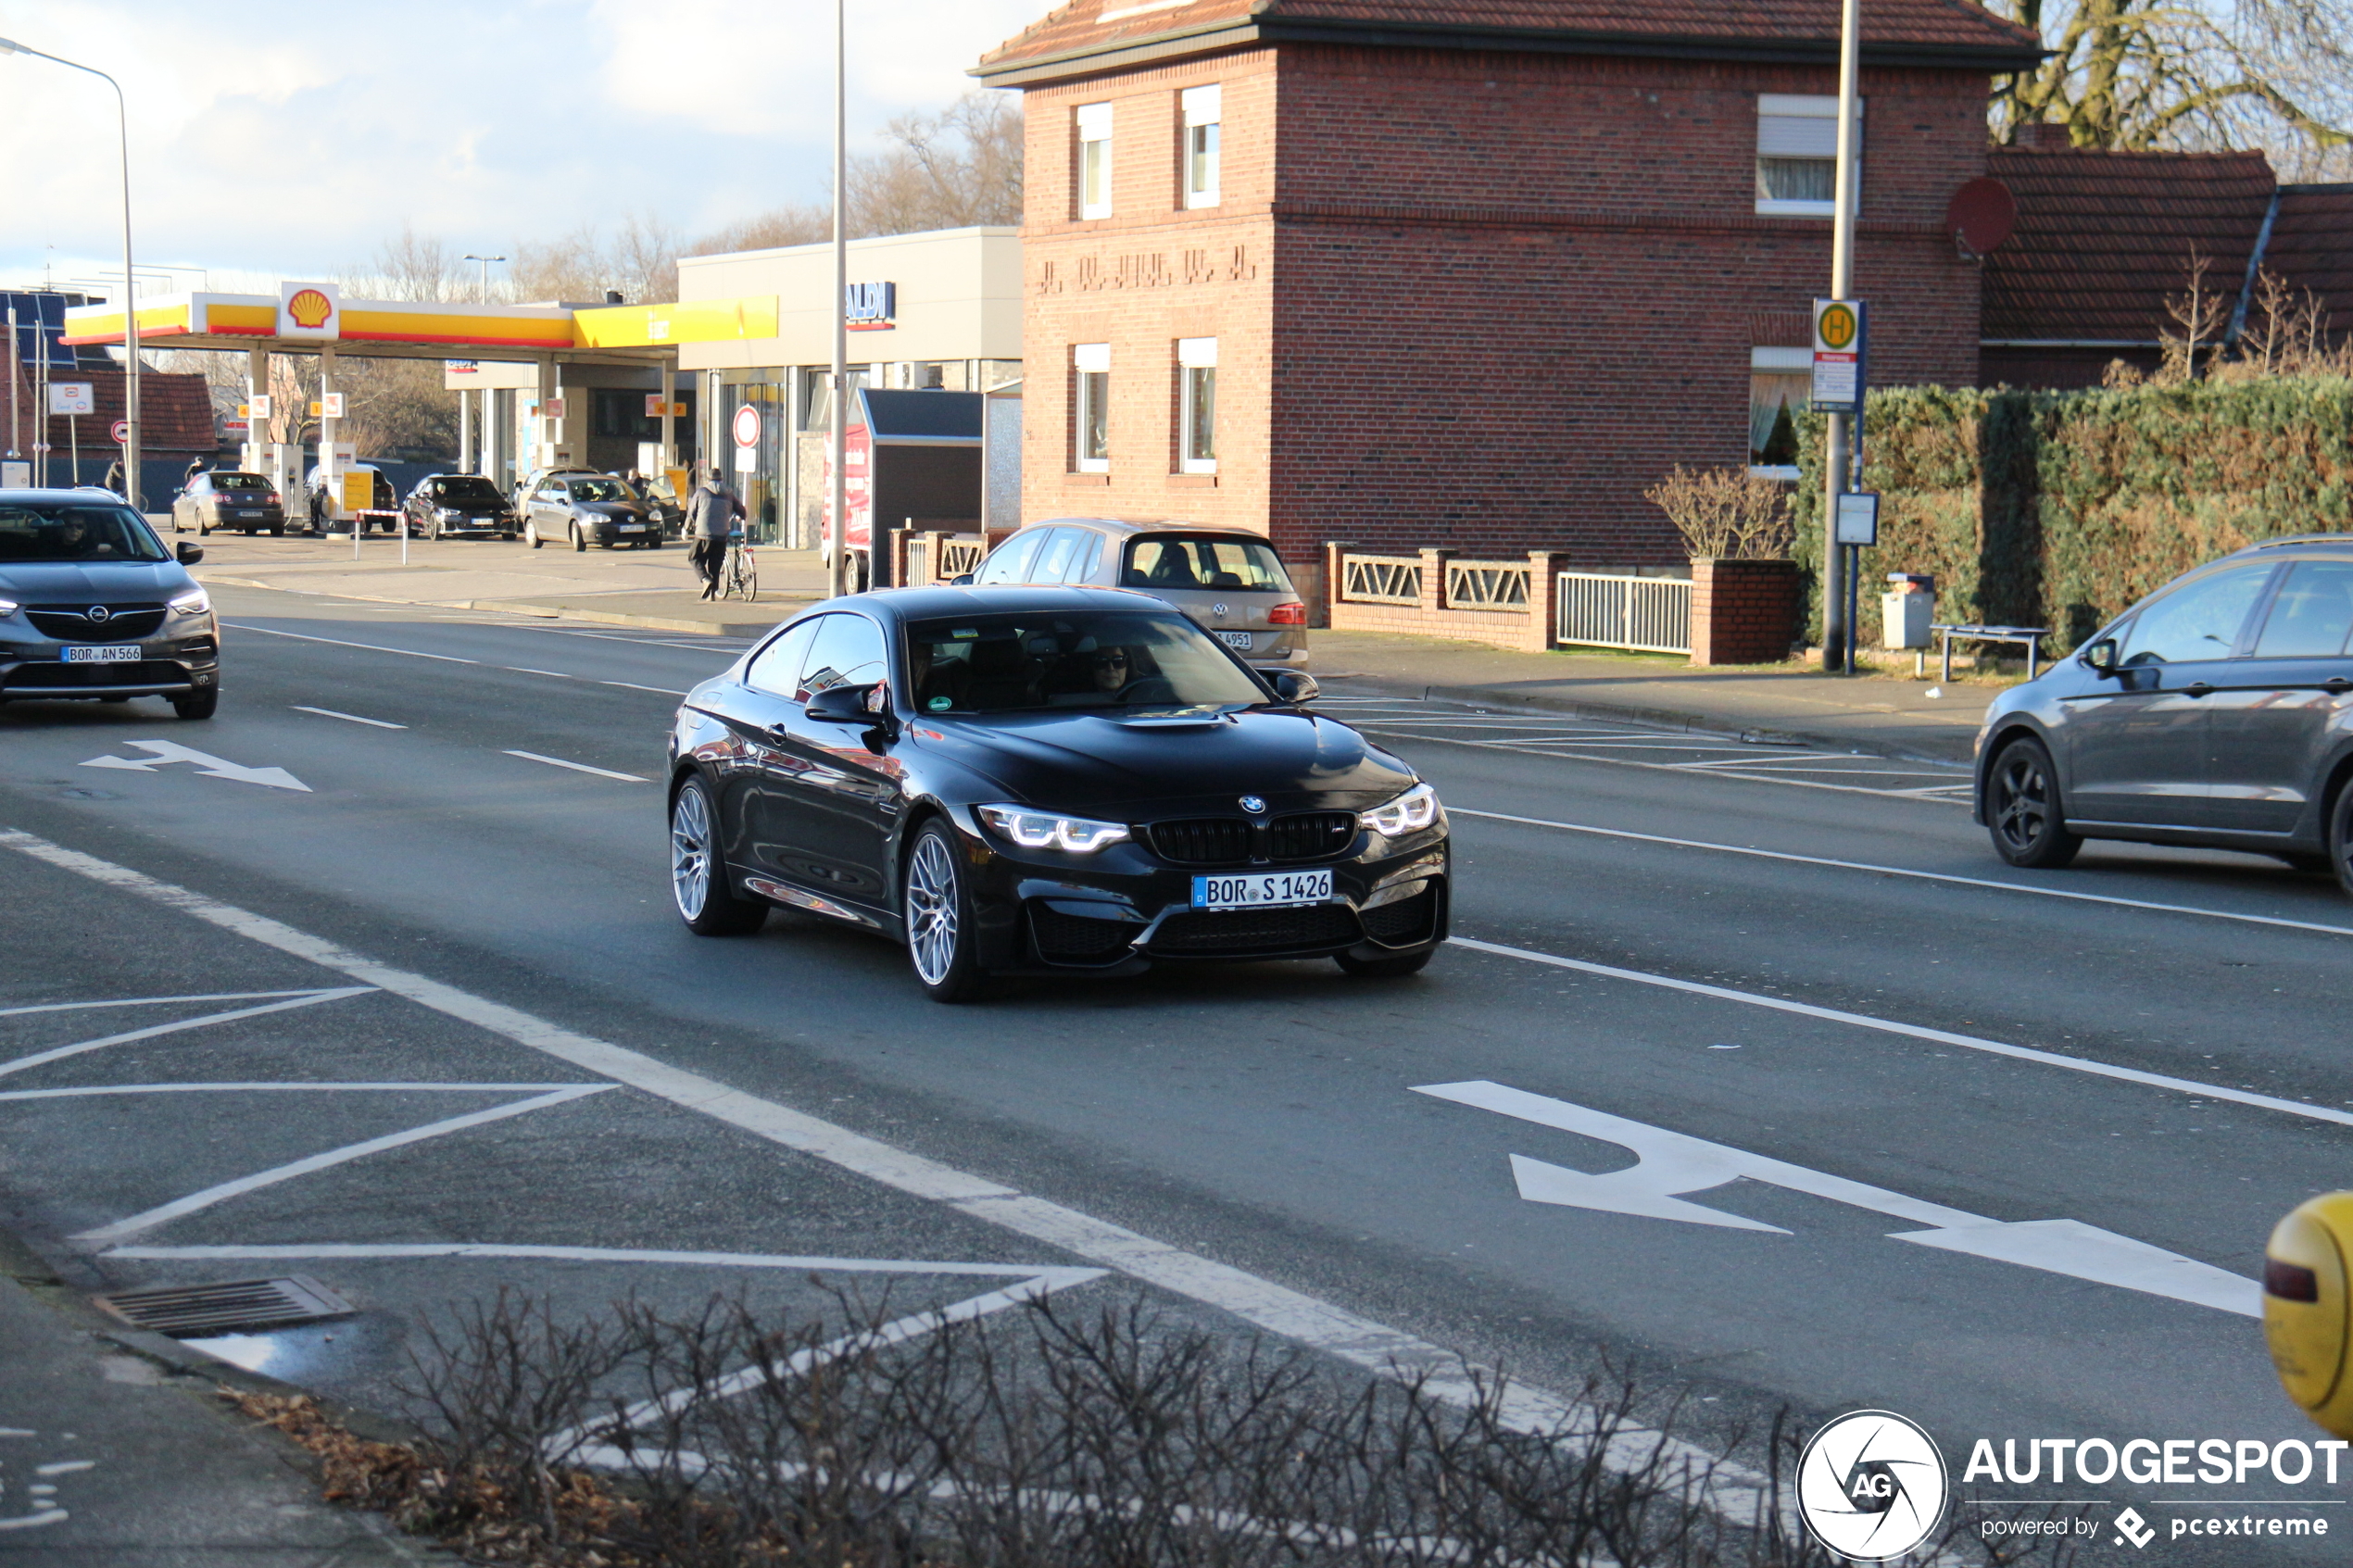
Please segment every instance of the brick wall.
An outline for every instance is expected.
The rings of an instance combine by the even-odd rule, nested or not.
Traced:
[[[1304,568],[1331,537],[1383,551],[1443,546],[1477,557],[1558,547],[1574,566],[1680,563],[1674,533],[1639,494],[1671,465],[1745,463],[1750,349],[1802,345],[1808,301],[1828,287],[1830,220],[1755,214],[1756,94],[1835,92],[1828,68],[1285,44],[1029,91],[1025,517],[1098,513],[1239,523],[1270,533],[1286,559]],[[1857,292],[1872,302],[1874,382],[1975,383],[1979,278],[1940,229],[1949,193],[1983,169],[1985,77],[1971,73],[1891,69],[1866,72],[1867,128]],[[1191,335],[1220,339],[1218,474],[1176,474],[1174,341]],[[1184,211],[1178,188],[1179,91],[1223,83],[1223,202],[1215,209]],[[1112,344],[1111,473],[1074,474],[1071,344]],[[1114,216],[1091,223],[1075,218],[1076,107],[1114,104]]]
[[[1696,665],[1770,663],[1787,659],[1799,633],[1797,578],[1793,562],[1768,560],[1700,560],[1692,563],[1692,660]]]

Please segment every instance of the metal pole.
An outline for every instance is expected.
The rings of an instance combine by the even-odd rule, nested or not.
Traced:
[[[847,270],[845,214],[846,179],[846,0],[835,0],[835,107],[833,220],[834,276],[829,309],[832,322],[832,426],[829,435],[830,461],[830,515],[833,526],[833,549],[828,579],[830,595],[837,596],[845,592],[849,558],[849,523],[846,503],[847,359],[846,312]]]
[[[1831,297],[1843,300],[1853,294],[1860,0],[1843,0],[1842,36]],[[1848,415],[1829,415],[1823,564],[1824,670],[1837,673],[1852,668],[1847,651],[1853,630],[1848,609],[1852,559],[1836,541],[1837,497],[1852,489],[1851,433]]]
[[[19,401],[20,351],[18,334],[18,317],[13,306],[6,311],[9,352],[9,385],[11,420],[6,456],[12,460],[20,457],[21,416]]]

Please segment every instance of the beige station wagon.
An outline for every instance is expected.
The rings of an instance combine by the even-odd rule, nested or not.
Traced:
[[[1305,671],[1308,662],[1305,606],[1266,536],[1246,528],[1168,521],[1144,522],[1088,518],[1062,518],[1024,526],[991,552],[969,578],[972,586],[1062,584],[1121,588],[1151,594],[1180,610],[1262,671]]]

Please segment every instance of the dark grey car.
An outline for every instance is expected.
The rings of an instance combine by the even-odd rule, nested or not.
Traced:
[[[98,490],[0,490],[0,701],[165,697],[183,719],[209,719],[217,708],[220,676],[219,629],[208,595],[184,568],[202,558],[202,547],[186,542],[169,549],[140,515],[118,497]]]
[[[662,528],[648,507],[635,495],[624,481],[614,476],[563,473],[546,478],[525,496],[522,506],[525,536],[535,549],[549,543],[568,544],[577,552],[593,544],[608,549],[620,546],[660,548],[662,542]]]
[[[2014,866],[2063,867],[2088,837],[2197,846],[2265,853],[2310,870],[2331,869],[2350,893],[2353,886],[2353,534],[2269,540],[2185,574],[2106,627],[2070,658],[1994,702],[1979,737],[1976,807],[1999,855]]]

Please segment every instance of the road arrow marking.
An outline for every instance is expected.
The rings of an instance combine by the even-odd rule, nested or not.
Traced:
[[[151,771],[158,767],[179,762],[192,763],[206,776],[308,793],[310,788],[286,771],[278,767],[247,768],[170,741],[136,741],[125,743],[132,749],[151,753],[147,759],[135,759],[108,756],[86,760],[81,766],[130,771]]]
[[[1416,1092],[1619,1145],[1637,1155],[1636,1165],[1597,1176],[1515,1154],[1508,1157],[1521,1198],[1530,1201],[1734,1229],[1789,1235],[1786,1230],[1680,1198],[1744,1178],[1898,1217],[1928,1229],[1894,1233],[1889,1237],[2260,1318],[2260,1293],[2255,1282],[2157,1247],[2072,1220],[2003,1222],[1567,1102],[1483,1081],[1415,1086]]]

